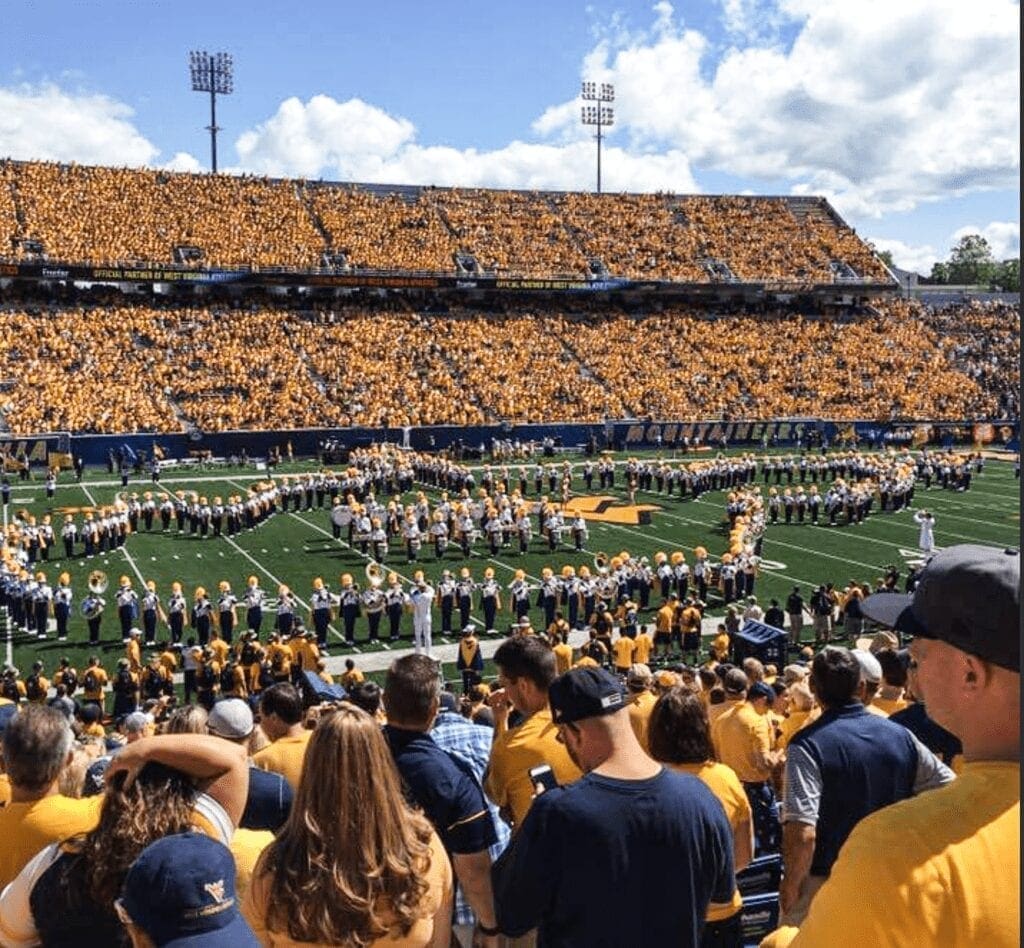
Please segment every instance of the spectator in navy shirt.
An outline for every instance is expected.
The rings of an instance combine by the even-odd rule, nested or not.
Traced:
[[[498,922],[504,935],[518,937],[538,928],[538,945],[549,946],[699,945],[708,905],[729,905],[735,887],[732,832],[720,802],[698,778],[668,770],[648,757],[635,737],[621,684],[602,668],[579,668],[563,674],[550,685],[549,698],[559,737],[585,776],[568,786],[545,790],[536,799],[507,850],[493,867]],[[616,905],[628,906],[628,911],[613,911]]]
[[[498,945],[490,872],[491,860],[489,849],[498,839],[495,826],[481,787],[469,764],[441,748],[429,735],[440,706],[440,681],[437,662],[425,655],[415,654],[395,660],[388,671],[383,694],[388,721],[384,732],[410,804],[420,807],[432,824],[449,854],[461,891],[477,918],[478,944]]]
[[[255,767],[250,760],[249,765],[249,787],[245,807],[239,824],[241,828],[253,830],[269,830],[276,833],[285,823],[291,810],[294,794],[290,785],[282,775]],[[207,731],[211,734],[247,748],[254,728],[254,719],[248,704],[240,698],[227,698],[216,703],[210,712],[206,724]]]

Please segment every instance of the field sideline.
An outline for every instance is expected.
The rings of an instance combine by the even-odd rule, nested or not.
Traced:
[[[271,597],[282,581],[305,600],[317,575],[336,591],[340,574],[349,571],[361,585],[369,558],[333,539],[326,509],[278,514],[251,531],[230,537],[200,539],[187,533],[160,534],[158,517],[155,532],[132,534],[122,549],[100,556],[65,561],[59,539],[48,563],[38,563],[53,586],[64,569],[71,574],[75,598],[68,642],[57,643],[52,635],[42,643],[4,627],[5,655],[27,676],[35,658],[42,659],[48,676],[64,654],[80,669],[91,652],[79,605],[86,592],[86,578],[93,569],[104,569],[110,580],[99,653],[108,669],[124,651],[112,595],[121,574],[130,576],[137,591],[152,577],[165,601],[172,581],[180,581],[187,598],[201,584],[215,600],[218,581],[226,578],[239,595],[249,575],[256,575]],[[489,565],[503,587],[519,567],[536,580],[543,566],[591,565],[596,551],[652,557],[657,550],[685,549],[690,561],[693,546],[704,545],[715,559],[727,546],[724,491],[705,493],[697,502],[637,491],[636,503],[660,505],[648,527],[592,522],[585,553],[577,554],[569,546],[551,554],[536,536],[525,557],[505,549],[494,559],[480,540],[470,561],[463,561],[460,550],[452,545],[444,562],[434,561],[432,548],[422,548],[419,564],[406,564],[404,550],[394,545],[385,567],[408,580],[419,567],[434,580],[445,567],[455,572],[468,565],[477,581]],[[893,514],[873,513],[863,524],[846,527],[778,524],[767,528],[763,550],[764,565],[754,589],[763,607],[771,596],[783,600],[795,584],[808,596],[811,586],[830,580],[841,586],[851,579],[873,584],[890,563],[905,573],[907,564],[919,558],[913,509]],[[1020,488],[1009,463],[990,461],[967,493],[917,488],[914,508],[928,507],[936,516],[935,537],[939,547],[968,541],[1001,547],[1019,545]],[[243,492],[264,473],[247,470],[165,471],[158,489],[147,478],[130,481],[128,491],[194,489],[209,497]],[[61,475],[52,515],[57,533],[64,519],[57,509],[109,504],[121,490],[120,481],[105,472],[88,471],[81,485],[68,472]],[[38,518],[50,511],[41,479],[26,483],[14,482],[6,518],[25,508]],[[355,652],[341,644],[340,623],[335,621],[331,637],[332,655],[365,654],[368,648],[365,619],[358,620]],[[279,466],[276,475],[316,468],[311,462]],[[713,598],[708,615],[723,615],[723,605]],[[621,472],[617,472],[618,495],[625,504]],[[403,634],[411,637],[411,617],[403,619]],[[582,480],[577,476],[573,486],[582,492]],[[539,608],[530,612],[540,622]]]

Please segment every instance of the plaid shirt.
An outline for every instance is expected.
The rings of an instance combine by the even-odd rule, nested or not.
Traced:
[[[438,746],[467,764],[482,787],[486,768],[489,762],[493,740],[493,729],[473,723],[456,712],[440,710],[430,735]],[[510,827],[501,819],[497,807],[488,800],[488,805],[497,833],[498,840],[489,850],[493,863],[507,846],[511,835]],[[475,917],[459,886],[457,890],[453,925],[475,925]]]

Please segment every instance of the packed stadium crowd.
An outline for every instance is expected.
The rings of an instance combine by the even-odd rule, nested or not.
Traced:
[[[730,196],[598,195],[468,189],[386,189],[227,175],[192,175],[153,170],[0,161],[0,243],[18,259],[71,263],[313,269],[321,265],[325,253],[344,257],[344,265],[356,269],[455,272],[458,255],[471,255],[482,272],[531,277],[586,275],[595,259],[611,276],[708,283],[731,278],[755,282],[832,283],[834,260],[852,269],[846,274],[886,283],[890,279],[884,267],[862,241],[824,206],[771,198]],[[183,258],[177,248],[190,248]]]
[[[173,696],[174,651],[168,648],[144,665],[133,635],[114,675],[114,715],[105,716],[103,673],[62,664],[53,677],[0,693],[3,756],[0,780],[0,945],[62,944],[86,937],[104,944],[358,945],[661,944],[830,946],[840,937],[863,943],[1016,945],[1019,939],[1019,553],[970,545],[948,547],[930,559],[905,595],[894,589],[854,599],[879,631],[816,648],[796,642],[777,664],[737,652],[726,627],[687,660],[650,668],[664,637],[676,638],[665,599],[652,630],[618,618],[577,651],[565,643],[564,627],[518,627],[493,656],[497,680],[484,681],[479,639],[471,622],[462,629],[458,653],[462,690],[442,686],[437,663],[422,653],[395,658],[381,687],[348,662],[338,690],[320,668],[312,637],[273,635],[264,650],[248,633],[231,647],[217,634],[196,662],[234,668],[221,685],[199,668],[197,704]],[[607,889],[644,911],[596,911],[594,894]],[[792,620],[774,601],[763,622]],[[832,627],[832,612],[815,617],[815,631]],[[261,651],[285,657],[263,665]]]
[[[261,303],[179,306],[112,299],[102,303],[47,307],[12,300],[0,310],[0,424],[16,433],[61,430],[102,432],[253,428],[599,421],[620,417],[761,419],[810,414],[837,419],[959,419],[1014,417],[1019,381],[1019,312],[1005,304],[969,304],[936,312],[907,301],[880,302],[861,318],[807,317],[780,310],[715,317],[694,308],[672,308],[641,317],[616,311],[521,308],[496,313],[458,307],[414,312],[404,306],[295,309]]]

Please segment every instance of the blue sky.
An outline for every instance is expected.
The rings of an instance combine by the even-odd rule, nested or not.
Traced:
[[[985,233],[999,256],[1019,256],[1019,114],[1017,96],[1019,6],[1010,0],[850,0],[708,0],[704,2],[534,2],[471,5],[446,1],[361,3],[162,0],[5,0],[0,11],[0,155],[203,170],[209,163],[207,102],[188,88],[187,57],[190,48],[230,51],[235,59],[236,91],[219,104],[219,161],[222,169],[334,179],[513,187],[592,188],[594,144],[579,124],[578,90],[581,77],[616,83],[616,119],[605,154],[605,189],[826,194],[861,234],[893,252],[898,262],[926,272],[965,229]]]

